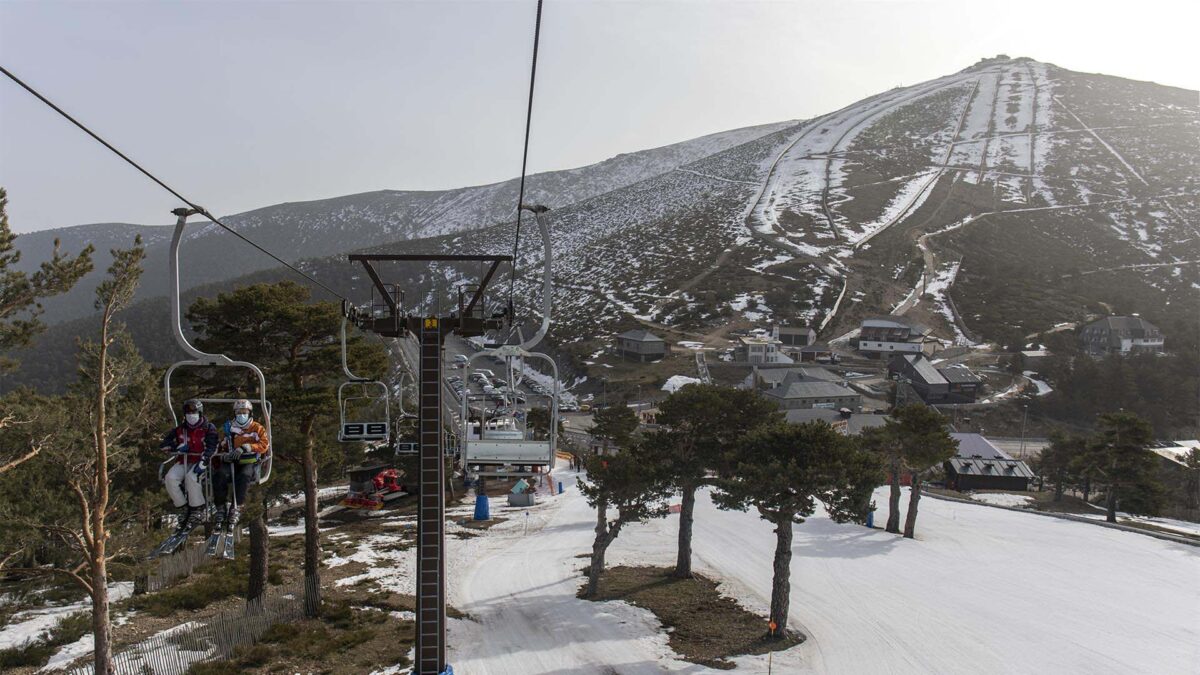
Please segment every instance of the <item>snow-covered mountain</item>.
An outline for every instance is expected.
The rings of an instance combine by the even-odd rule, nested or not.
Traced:
[[[1098,75],[1076,73],[1032,60],[999,57],[935,80],[888,91],[823,116],[788,126],[617,190],[554,209],[558,335],[564,342],[583,341],[635,324],[703,335],[722,325],[777,320],[817,325],[828,339],[845,333],[866,313],[911,313],[938,327],[946,340],[1003,339],[1009,331],[1033,332],[1102,311],[1144,312],[1165,321],[1196,305],[1200,280],[1197,194],[1200,117],[1196,92]],[[422,243],[442,251],[502,251],[511,246],[512,227],[502,226]],[[539,261],[532,245],[519,267],[531,271]],[[536,286],[524,279],[520,296],[536,296]]]
[[[1141,313],[1167,331],[1200,315],[1200,109],[1197,92],[1107,76],[1077,73],[1032,60],[996,57],[941,78],[881,93],[814,119],[729,132],[535,179],[529,201],[550,205],[555,251],[555,325],[551,339],[581,361],[611,340],[612,333],[639,325],[667,333],[671,339],[701,339],[771,321],[814,325],[824,340],[847,335],[866,314],[912,314],[948,342],[1019,341],[1022,336],[1103,313]],[[439,193],[382,193],[274,207],[230,219],[273,246],[293,246],[297,257],[326,255],[303,262],[306,268],[359,303],[369,298],[369,281],[336,252],[354,249],[492,253],[512,251],[514,184],[510,183]],[[537,301],[540,246],[527,227],[518,264],[517,302]],[[408,271],[412,303],[476,270]],[[205,245],[232,251],[229,236],[204,233],[187,250],[206,265],[223,258]],[[283,270],[263,271],[235,283],[295,277]],[[260,257],[242,269],[266,267]]]
[[[517,178],[500,183],[440,191],[380,191],[313,201],[280,204],[230,216],[221,220],[290,262],[344,252],[378,244],[430,237],[473,230],[513,218],[518,189]],[[621,155],[581,168],[535,174],[527,180],[526,193],[531,200],[566,205],[632,184],[787,126],[782,123],[722,132],[658,148]],[[23,256],[20,268],[31,270],[47,256],[58,238],[66,251],[77,251],[90,242],[97,247],[96,271],[65,296],[47,301],[45,320],[52,322],[83,316],[92,310],[93,290],[110,262],[109,248],[130,245],[135,234],[141,234],[147,245],[146,279],[152,282],[143,286],[142,298],[162,293],[167,267],[166,256],[172,228],[123,224],[91,224],[30,233],[17,238],[16,244]],[[197,220],[183,246],[183,287],[191,287],[273,267],[275,262],[211,224]]]

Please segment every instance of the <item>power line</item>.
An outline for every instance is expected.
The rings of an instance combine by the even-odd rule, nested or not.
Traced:
[[[509,307],[513,307],[514,290],[517,267],[517,261],[524,196],[533,104],[541,20],[543,1],[538,0],[537,4],[530,81],[528,96],[527,111],[517,209],[516,231],[513,252],[512,271],[510,279]]]
[[[269,251],[257,243],[231,228],[212,215],[208,210],[185,197],[179,192],[154,175],[62,109],[1,65],[0,71],[10,79],[55,111],[165,190],[209,220],[266,255],[338,298],[346,300],[342,295],[328,286]]]

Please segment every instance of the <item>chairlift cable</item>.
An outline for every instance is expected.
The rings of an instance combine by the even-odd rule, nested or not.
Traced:
[[[94,139],[165,190],[209,220],[291,270],[338,298],[349,301],[330,287],[282,259],[247,237],[226,225],[204,208],[191,201],[126,155],[4,67],[0,65],[0,71],[6,76]]]
[[[536,75],[536,71],[543,0],[538,0],[536,10],[535,29],[527,110],[517,208],[517,216],[512,265],[510,280],[509,307],[512,308],[517,267],[517,261],[524,196],[531,123]]]

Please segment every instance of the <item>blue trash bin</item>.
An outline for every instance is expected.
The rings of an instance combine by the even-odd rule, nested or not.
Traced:
[[[490,501],[486,494],[480,493],[476,497],[474,516],[474,521],[485,521],[490,520]]]

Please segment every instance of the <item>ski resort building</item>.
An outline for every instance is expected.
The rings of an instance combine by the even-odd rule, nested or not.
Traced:
[[[871,317],[862,322],[858,342],[858,350],[869,355],[900,353],[922,353],[930,355],[935,352],[938,344],[930,328],[901,316]]]
[[[781,348],[782,343],[773,337],[759,336],[743,336],[738,338],[738,342],[734,349],[734,362],[756,364],[793,363],[792,359],[785,354]]]
[[[663,339],[643,329],[637,329],[618,334],[616,347],[618,355],[624,358],[641,362],[653,361],[663,359],[669,352],[669,347]]]
[[[883,426],[887,419],[887,415],[852,412],[848,409],[835,410],[820,408],[810,409],[792,409],[785,412],[786,421],[793,424],[801,424],[817,420],[826,422],[845,435],[858,436],[866,429]]]
[[[837,382],[807,379],[801,374],[791,371],[778,386],[760,391],[761,395],[774,402],[781,410],[812,409],[826,409],[834,411],[844,408],[854,412],[861,412],[862,398],[860,394],[841,383]]]
[[[771,333],[771,337],[779,342],[779,350],[796,360],[800,360],[799,355],[802,348],[813,344],[816,338],[816,333],[811,327],[803,326],[789,326],[773,325]]]
[[[815,343],[800,348],[797,352],[797,361],[802,362],[831,363],[835,363],[839,361],[838,357],[827,344],[819,343]]]
[[[982,386],[982,380],[964,366],[953,365],[940,368],[936,367],[922,354],[894,355],[888,365],[888,378],[908,383],[924,402],[931,405],[946,404],[974,403]]]
[[[969,433],[950,433],[951,437],[958,441],[959,446],[956,456],[944,462],[946,486],[952,490],[965,491],[981,489],[998,490],[1028,491],[1030,480],[1034,478],[1033,472],[1023,461],[1012,458],[979,434]]]
[[[842,377],[822,367],[810,366],[774,367],[776,368],[754,366],[750,375],[743,380],[741,387],[747,389],[769,390],[781,386],[785,380],[792,382],[842,382]]]
[[[1159,353],[1163,351],[1164,337],[1161,331],[1151,323],[1136,316],[1117,316],[1107,317],[1086,326],[1080,331],[1079,339],[1084,350],[1090,353],[1099,355],[1112,353],[1127,354],[1134,352]]]

